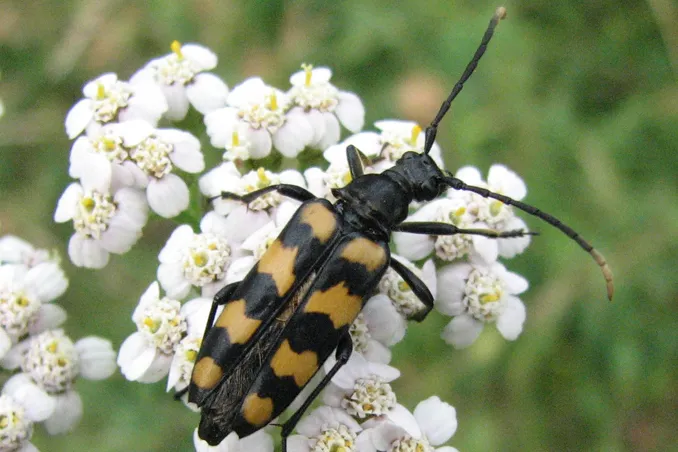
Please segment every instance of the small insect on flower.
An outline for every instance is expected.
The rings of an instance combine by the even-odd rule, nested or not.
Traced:
[[[573,230],[552,216],[513,198],[465,182],[440,168],[431,154],[439,124],[482,57],[498,23],[505,15],[505,8],[498,8],[473,58],[434,119],[425,130],[423,152],[408,151],[399,156],[395,165],[378,174],[366,174],[363,165],[365,158],[354,145],[347,146],[346,157],[351,177],[347,186],[330,190],[337,202],[331,203],[298,186],[284,183],[270,185],[246,194],[224,192],[218,198],[240,201],[248,205],[273,192],[303,202],[278,236],[242,281],[228,284],[216,294],[187,392],[189,401],[202,408],[198,436],[209,444],[216,445],[233,432],[242,438],[257,432],[278,417],[292,402],[333,353],[336,360],[298,408],[282,425],[283,451],[287,450],[287,439],[312,402],[347,362],[353,350],[351,326],[389,268],[401,277],[406,287],[421,301],[421,307],[408,313],[408,319],[422,321],[434,306],[434,296],[417,273],[390,255],[389,243],[393,232],[443,236],[465,234],[488,237],[493,239],[523,237],[532,234],[524,230],[467,229],[451,223],[405,221],[412,201],[432,201],[450,189],[471,192],[516,208],[538,217],[562,231],[592,255],[603,271],[611,298],[613,290],[611,273],[603,257]],[[379,401],[388,413],[392,400],[385,397]],[[365,380],[363,387],[382,383]]]

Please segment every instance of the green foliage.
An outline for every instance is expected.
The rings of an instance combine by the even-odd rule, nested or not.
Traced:
[[[449,170],[471,163],[486,171],[491,163],[504,163],[522,176],[530,188],[527,200],[571,224],[605,254],[615,273],[617,293],[613,304],[606,301],[603,281],[596,266],[573,243],[537,220],[527,219],[532,228],[541,231],[525,254],[507,263],[510,269],[526,276],[532,287],[523,297],[529,311],[524,333],[516,342],[507,343],[490,327],[470,349],[455,352],[441,341],[442,315],[410,328],[406,341],[394,349],[394,364],[404,372],[394,387],[407,407],[435,393],[458,408],[459,428],[451,443],[461,450],[666,450],[676,445],[678,312],[675,264],[678,253],[677,153],[678,109],[677,62],[671,64],[669,51],[675,29],[661,29],[653,6],[676,12],[667,0],[648,2],[556,2],[540,0],[507,4],[508,19],[501,24],[487,54],[442,125],[439,138]],[[63,119],[86,81],[111,70],[125,79],[150,58],[169,52],[170,41],[199,42],[213,49],[221,59],[217,71],[232,87],[252,74],[286,90],[289,76],[303,61],[332,67],[336,86],[356,92],[366,103],[368,123],[390,116],[427,122],[468,61],[496,5],[482,2],[346,2],[130,2],[10,1],[0,3],[0,93],[7,110],[0,122],[0,180],[2,232],[16,234],[43,248],[58,247],[65,257],[71,224],[54,225],[52,217],[57,199],[70,181],[67,174],[70,144],[63,131]],[[197,416],[173,401],[161,385],[128,383],[118,374],[108,381],[78,383],[85,404],[85,418],[74,433],[51,439],[39,428],[33,441],[43,451],[189,450]],[[104,271],[82,270],[65,263],[71,287],[61,302],[70,314],[66,327],[74,339],[94,333],[111,339],[116,347],[134,330],[130,315],[141,294],[155,277],[157,253],[175,226],[155,220],[144,229],[144,239],[125,256],[114,256]],[[209,147],[202,134],[208,161],[217,162],[221,152]]]

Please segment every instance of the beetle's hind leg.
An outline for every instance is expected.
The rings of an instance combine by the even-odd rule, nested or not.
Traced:
[[[305,412],[320,393],[329,383],[336,373],[348,362],[353,350],[353,343],[350,335],[347,331],[341,338],[338,344],[335,355],[336,362],[330,371],[325,375],[321,381],[306,399],[301,406],[294,413],[282,426],[281,436],[282,440],[282,451],[287,452],[287,439]]]
[[[275,191],[282,195],[298,201],[303,202],[316,198],[311,192],[299,186],[291,184],[275,184],[263,188],[243,195],[239,195],[231,192],[223,192],[219,195],[207,199],[211,202],[217,199],[227,199],[239,201],[248,204],[262,196],[268,193]]]
[[[395,227],[394,230],[395,231],[419,234],[436,235],[450,235],[461,234],[478,235],[493,238],[511,238],[522,237],[532,235],[538,235],[538,232],[534,232],[520,229],[505,231],[498,231],[490,229],[469,229],[459,228],[449,223],[433,222],[405,222]]]

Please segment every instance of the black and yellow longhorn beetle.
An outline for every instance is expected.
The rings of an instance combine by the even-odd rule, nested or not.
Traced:
[[[470,191],[515,207],[540,218],[563,232],[590,253],[602,270],[607,283],[608,298],[612,298],[613,288],[611,272],[603,256],[573,230],[554,217],[526,204],[476,186],[470,186],[439,168],[428,154],[434,142],[439,123],[482,57],[498,23],[505,15],[505,9],[498,7],[472,60],[425,132],[424,153],[407,152],[389,169],[380,174],[363,174],[362,155],[353,145],[346,148],[352,181],[346,187],[331,190],[337,201],[333,204],[297,186],[284,184],[270,186],[242,196],[222,192],[221,197],[249,203],[272,190],[303,202],[282,232],[243,280],[226,286],[215,297],[188,390],[188,399],[202,408],[198,435],[212,445],[219,444],[231,431],[244,438],[267,425],[287,408],[335,349],[337,362],[299,408],[282,426],[283,450],[286,450],[286,440],[307,408],[351,355],[352,345],[349,328],[389,265],[402,277],[426,307],[412,318],[421,322],[433,307],[433,296],[422,281],[401,263],[390,258],[389,242],[392,231],[437,235],[472,234],[496,238],[519,237],[530,233],[520,230],[501,232],[479,229],[461,229],[449,224],[430,222],[405,222],[411,201],[431,201],[449,188]],[[214,323],[217,308],[222,305],[224,309]]]

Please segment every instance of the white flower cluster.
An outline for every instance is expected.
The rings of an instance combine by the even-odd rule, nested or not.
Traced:
[[[94,380],[108,378],[115,370],[115,353],[109,341],[93,336],[84,338],[74,343],[59,327],[66,319],[66,310],[51,302],[62,295],[68,287],[68,282],[59,264],[58,256],[41,249],[36,249],[29,243],[17,237],[8,235],[0,238],[0,367],[8,372],[18,371],[5,382],[0,401],[0,450],[37,451],[30,442],[35,422],[43,422],[48,434],[60,434],[71,430],[76,426],[84,411],[79,394],[73,389],[77,377]]]
[[[68,252],[75,265],[99,268],[107,264],[109,253],[124,253],[136,242],[147,219],[147,207],[166,219],[184,211],[182,219],[199,209],[189,209],[189,188],[173,170],[199,174],[205,169],[200,143],[189,131],[157,127],[160,120],[183,120],[191,104],[203,116],[207,134],[213,147],[223,149],[223,162],[199,177],[200,193],[210,199],[211,210],[190,224],[179,224],[160,252],[156,279],[143,294],[132,316],[137,330],[122,344],[117,363],[128,380],[154,383],[168,376],[167,389],[180,391],[188,386],[214,295],[227,284],[239,282],[252,269],[300,205],[272,190],[246,205],[236,199],[221,198],[223,192],[241,196],[277,184],[295,185],[334,202],[331,190],[352,182],[345,147],[353,144],[365,155],[365,173],[379,173],[393,166],[407,152],[423,152],[425,138],[421,126],[410,121],[384,120],[374,123],[378,131],[362,132],[365,110],[357,95],[339,90],[330,83],[331,69],[306,66],[290,77],[291,89],[284,91],[268,85],[258,77],[249,78],[231,90],[216,75],[204,72],[216,66],[216,56],[203,46],[172,44],[172,54],[152,61],[124,83],[109,73],[85,85],[84,98],[73,107],[65,121],[68,137],[77,138],[71,151],[70,175],[80,180],[67,188],[55,212],[56,221],[73,220],[75,230]],[[404,338],[407,320],[426,308],[396,271],[388,270],[350,329],[355,352],[322,394],[323,405],[301,420],[289,443],[289,451],[453,451],[451,447],[434,448],[448,441],[456,429],[456,410],[435,396],[420,403],[412,414],[399,404],[390,384],[400,373],[390,365],[392,346]],[[472,234],[437,236],[394,233],[394,258],[423,281],[435,298],[437,310],[453,318],[441,336],[458,348],[474,343],[485,323],[495,323],[503,337],[513,341],[521,332],[526,310],[517,295],[527,289],[527,282],[496,261],[522,252],[529,243],[529,236],[499,240]],[[431,202],[413,204],[409,221],[449,223],[459,228],[501,232],[528,229],[510,207],[472,193],[451,191]],[[501,165],[493,165],[485,182],[476,168],[464,167],[455,174],[463,181],[521,200],[526,194],[525,185],[517,175]],[[301,152],[323,154],[326,165],[288,169],[259,167],[256,162],[275,151],[288,159],[282,161],[287,168]],[[263,430],[244,439],[230,434],[219,446],[220,450],[273,450],[272,438]],[[443,168],[440,147],[434,142],[430,155]],[[197,450],[213,449],[194,435]],[[342,126],[353,133],[340,142]],[[326,372],[334,361],[332,357],[319,374]]]

